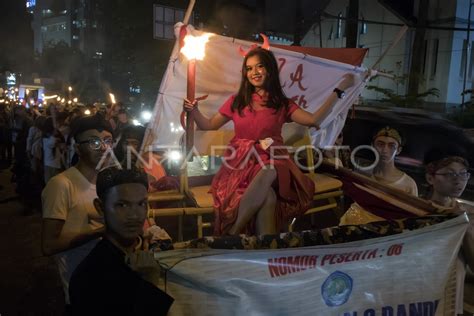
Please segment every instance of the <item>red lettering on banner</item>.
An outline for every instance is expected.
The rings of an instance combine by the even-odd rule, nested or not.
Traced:
[[[268,266],[270,274],[272,278],[275,276],[279,277],[278,264],[275,264],[273,259],[268,259]]]
[[[325,254],[319,262],[318,257],[317,255],[292,256],[272,258],[268,259],[268,267],[271,278],[288,275],[290,274],[304,271],[308,269],[315,269],[318,263],[321,267],[327,265],[342,264],[348,262],[367,260],[375,259],[386,256],[389,257],[402,254],[403,244],[394,244],[396,245],[391,245],[387,254],[380,253],[378,248],[335,254]]]
[[[378,249],[373,249],[375,250],[370,251],[369,255],[368,253],[367,259],[371,259],[376,258],[377,252]]]
[[[286,63],[286,59],[284,58],[278,58],[279,64],[279,73],[280,75],[283,68]],[[283,82],[281,86],[282,86],[283,89],[286,85],[286,82]]]
[[[293,102],[294,102],[300,107],[305,108],[309,107],[308,106],[306,99],[305,100],[305,95],[297,95],[290,98]]]
[[[289,258],[288,256],[288,264],[291,269],[291,272],[299,272],[300,270],[299,264],[302,257],[298,256],[292,257],[294,256],[290,256]],[[305,270],[305,268],[301,268],[301,270]]]
[[[281,257],[279,260],[279,269],[280,275],[286,275],[287,273],[288,268],[287,263],[287,258],[285,257]]]
[[[348,254],[342,254],[338,255],[338,260],[337,258],[336,263],[340,263],[344,262],[344,260],[347,255]]]
[[[268,267],[271,278],[283,276],[289,274],[316,268],[317,256],[307,256],[293,256],[283,257],[268,259]]]
[[[331,255],[325,255],[322,260],[321,262],[321,266],[324,266],[326,262],[326,261],[331,260],[329,259],[333,256]]]
[[[368,252],[368,250],[366,250],[363,254],[361,259],[364,260],[365,260],[365,258]]]
[[[295,83],[298,83],[298,86],[300,90],[305,91],[308,89],[306,88],[304,88],[301,81],[302,81],[303,77],[303,64],[299,64],[295,72],[290,74],[290,78],[292,81],[289,87],[291,88]]]
[[[360,258],[361,253],[362,255],[362,251],[360,251],[355,253],[354,253],[352,257],[352,260],[349,261],[358,261]]]

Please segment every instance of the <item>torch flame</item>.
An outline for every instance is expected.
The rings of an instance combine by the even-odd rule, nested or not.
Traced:
[[[114,94],[110,93],[109,94],[112,104],[115,104],[116,102]]]
[[[204,33],[203,35],[199,36],[186,35],[184,39],[184,45],[181,49],[181,53],[183,53],[190,61],[191,59],[202,60],[205,56],[205,46],[212,34],[208,33]]]

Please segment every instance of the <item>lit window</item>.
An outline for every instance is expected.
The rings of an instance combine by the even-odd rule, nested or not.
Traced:
[[[422,73],[425,74],[426,70],[427,55],[427,46],[428,48],[427,40],[424,40],[423,47],[423,55],[424,53],[423,62]]]
[[[184,17],[184,10],[165,6],[158,5],[154,5],[154,39],[174,39],[174,26],[177,22],[181,22]],[[192,15],[189,23],[192,24],[194,23]]]
[[[29,8],[33,8],[36,4],[36,0],[29,0],[27,1],[26,2],[26,7]]]
[[[72,38],[74,39],[72,40],[78,40],[79,38],[79,36],[75,35],[74,34]]]
[[[338,15],[337,23],[336,34],[336,38],[341,38],[342,32],[342,13],[341,11]]]
[[[135,86],[137,87],[131,86],[130,85],[129,90],[130,92],[140,94],[141,92],[140,86]]]
[[[438,51],[439,49],[439,39],[435,39],[433,42],[433,48],[431,52],[432,56],[432,62],[431,73],[431,77],[435,77],[437,72]],[[473,70],[470,67],[469,73],[469,77],[471,77],[471,70]],[[472,62],[473,56],[471,52],[471,54],[471,66],[472,68]]]
[[[366,34],[367,34],[367,24],[365,20],[363,15],[362,14],[360,32],[361,35]]]

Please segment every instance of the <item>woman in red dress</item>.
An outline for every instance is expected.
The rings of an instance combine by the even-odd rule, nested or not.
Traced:
[[[211,190],[214,198],[215,216],[215,235],[244,233],[251,234],[273,234],[286,225],[291,218],[303,215],[310,205],[314,192],[314,183],[301,172],[285,151],[276,147],[284,145],[281,134],[283,124],[291,121],[307,126],[317,127],[337,100],[343,96],[343,91],[354,84],[353,74],[347,74],[339,85],[318,110],[314,114],[303,110],[285,96],[280,83],[277,61],[271,51],[258,47],[248,52],[244,59],[242,70],[242,77],[239,92],[228,99],[214,116],[207,118],[199,110],[196,102],[184,101],[184,110],[188,112],[193,111],[195,122],[200,130],[217,130],[231,119],[234,123],[235,133],[224,156],[223,165],[213,179]]]

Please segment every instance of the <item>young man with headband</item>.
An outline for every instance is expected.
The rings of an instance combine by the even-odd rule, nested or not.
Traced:
[[[404,172],[398,169],[395,165],[395,158],[402,150],[402,146],[403,142],[399,132],[388,126],[374,134],[372,144],[378,154],[379,158],[378,162],[371,172],[370,177],[383,184],[389,185],[406,193],[418,196],[418,191],[416,182]],[[367,211],[357,203],[353,203],[340,220],[340,225],[358,225],[376,221],[381,221],[386,220]]]

